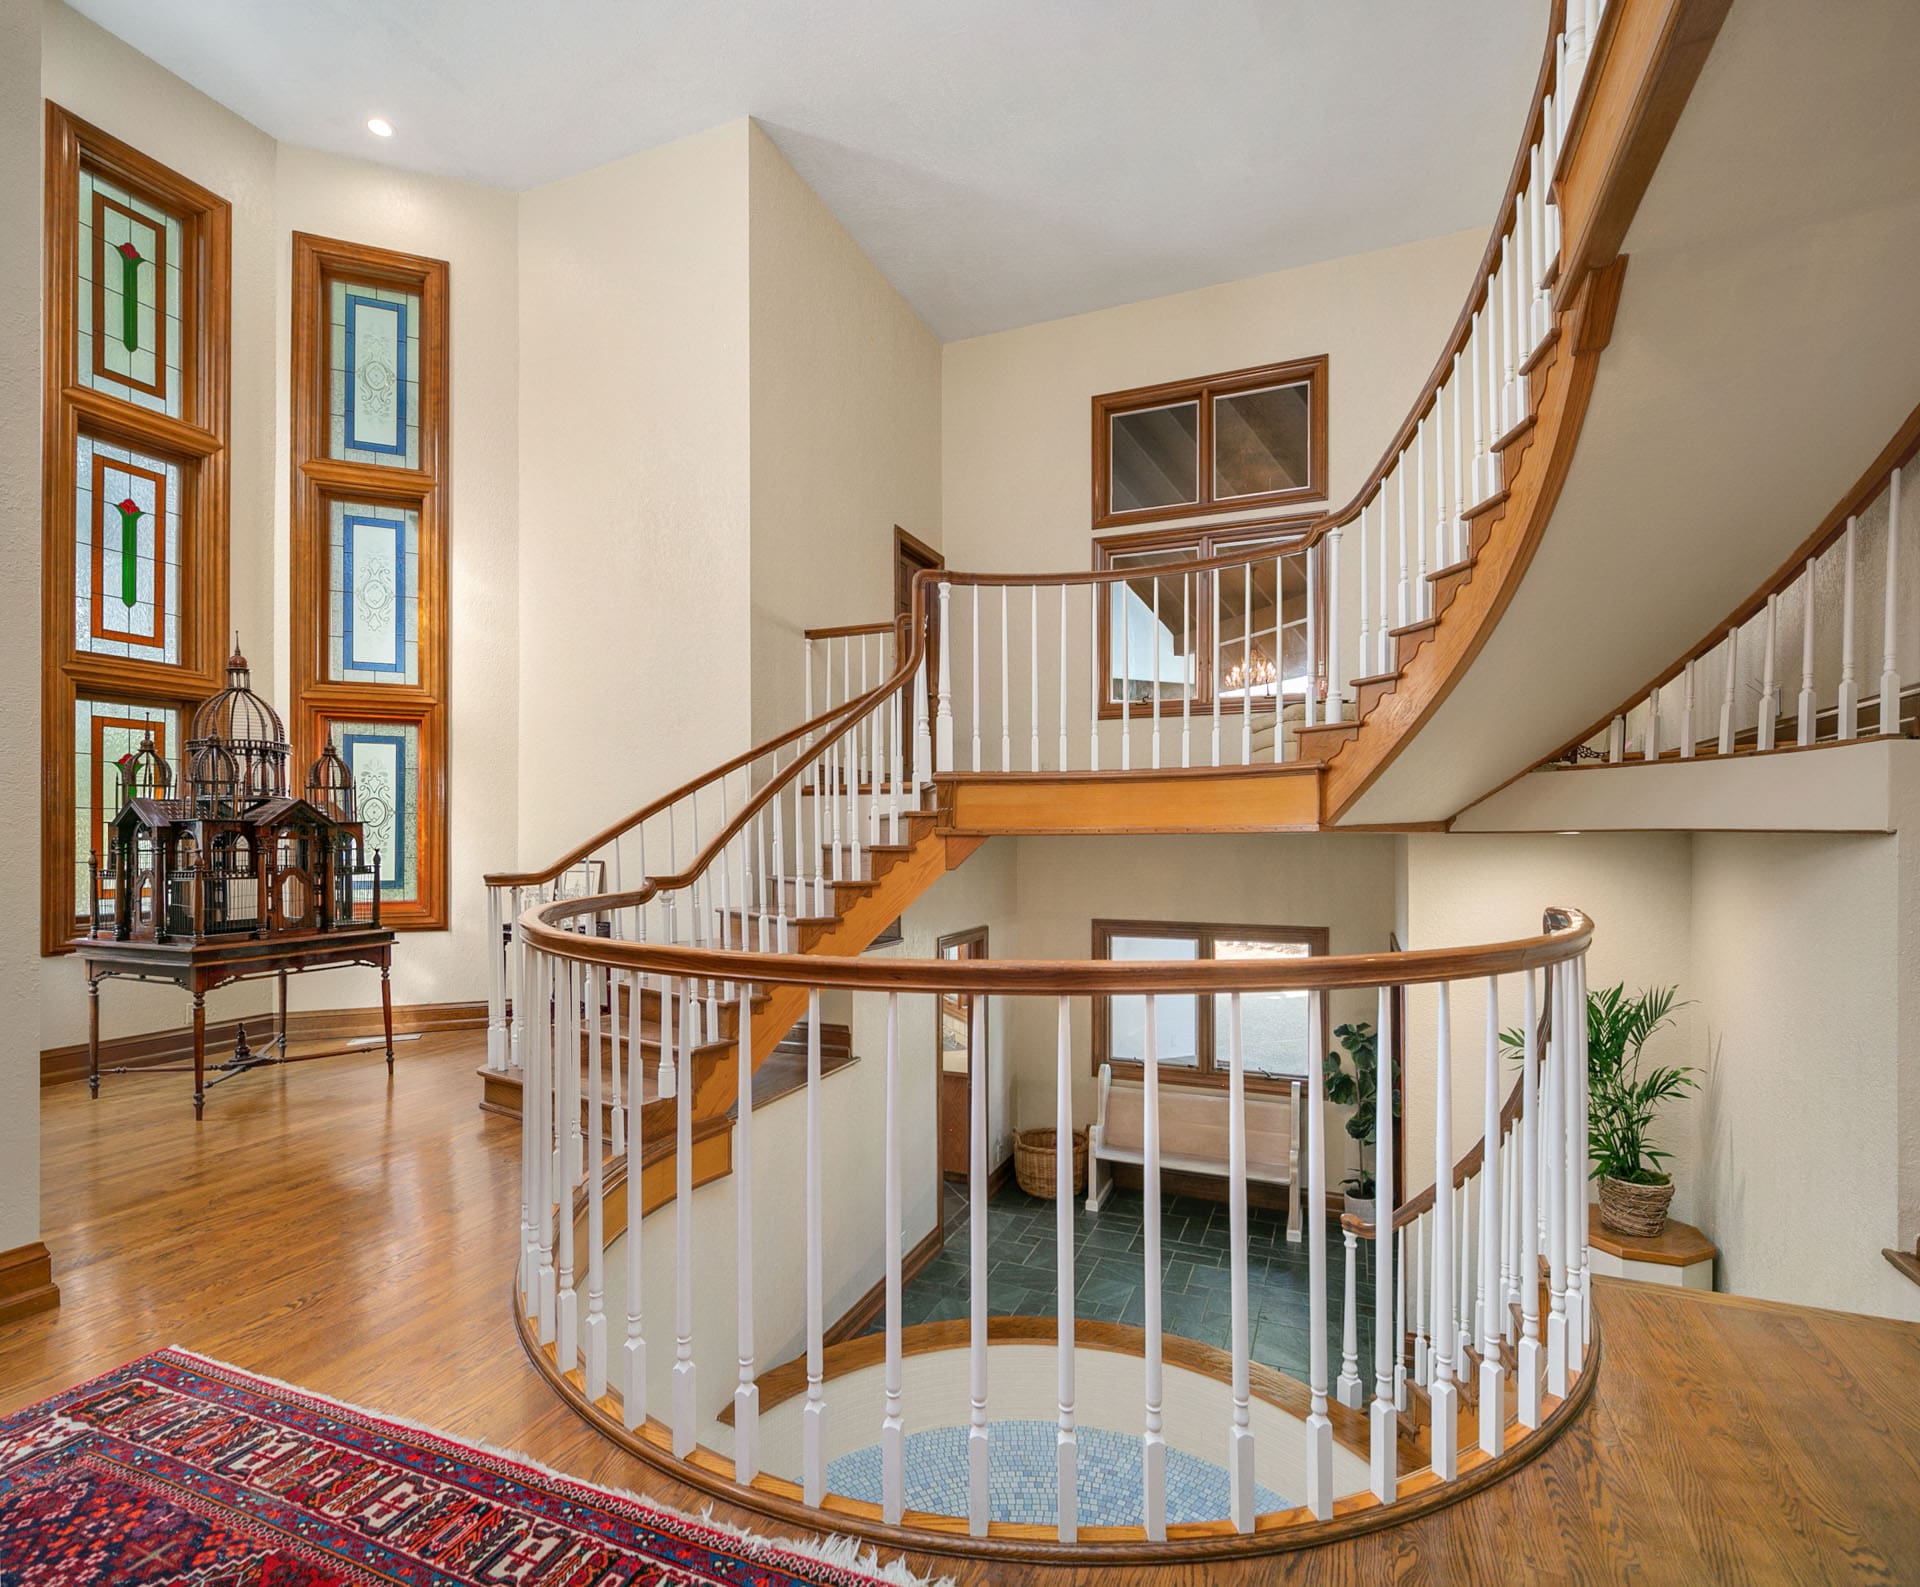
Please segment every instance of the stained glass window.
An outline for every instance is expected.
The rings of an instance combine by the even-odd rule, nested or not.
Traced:
[[[78,237],[78,370],[81,383],[150,410],[176,417],[182,416],[182,300],[183,232],[181,222],[154,204],[84,165],[79,172]]]
[[[401,289],[332,280],[329,284],[329,328],[330,456],[337,459],[408,469],[419,469],[420,345],[420,297]]]
[[[418,726],[410,723],[333,721],[329,729],[353,776],[368,863],[377,851],[380,858],[382,902],[410,902],[418,899],[420,739]],[[364,899],[371,896],[371,878],[356,882],[356,894]]]
[[[78,437],[75,468],[74,575],[75,649],[97,655],[175,663],[180,659],[179,595],[182,588],[180,513],[181,474],[177,464],[84,434]]]
[[[419,514],[413,509],[332,501],[329,506],[328,680],[339,682],[418,685],[419,679]]]
[[[179,741],[180,714],[175,708],[80,698],[75,703],[74,757],[75,889],[76,913],[84,913],[89,895],[89,858],[96,854],[104,858],[107,848],[107,826],[121,807],[120,763],[137,752],[142,736],[151,731],[157,752],[180,774],[174,758]],[[103,879],[102,898],[109,895],[111,889]]]

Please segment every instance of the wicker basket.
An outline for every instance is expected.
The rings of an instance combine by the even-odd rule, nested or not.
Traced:
[[[1616,1233],[1631,1236],[1652,1237],[1661,1233],[1667,1220],[1667,1210],[1675,1190],[1674,1184],[1640,1184],[1607,1176],[1600,1178],[1599,1202],[1602,1225]]]
[[[1029,1195],[1043,1199],[1054,1199],[1057,1192],[1056,1131],[1050,1128],[1015,1131],[1015,1174],[1018,1186]],[[1072,1187],[1075,1194],[1081,1194],[1086,1187],[1088,1140],[1087,1132],[1077,1131],[1073,1135]]]

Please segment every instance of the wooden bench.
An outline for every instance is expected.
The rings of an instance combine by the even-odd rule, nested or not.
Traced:
[[[1161,1170],[1224,1177],[1229,1173],[1228,1096],[1224,1090],[1204,1089],[1163,1083],[1159,1089]],[[1299,1241],[1302,1227],[1299,1197],[1293,1191],[1299,1172],[1302,1081],[1294,1079],[1289,1097],[1248,1092],[1246,1099],[1247,1180],[1288,1186],[1287,1239]],[[1089,1138],[1087,1212],[1097,1212],[1114,1184],[1107,1163],[1144,1164],[1144,1088],[1136,1082],[1114,1083],[1110,1065],[1103,1064],[1099,1074],[1097,1113]]]

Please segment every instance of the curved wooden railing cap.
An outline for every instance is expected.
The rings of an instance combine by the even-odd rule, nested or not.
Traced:
[[[565,930],[560,922],[634,906],[654,896],[652,886],[632,892],[554,901],[528,909],[520,918],[527,945],[558,957],[668,977],[865,991],[1042,995],[1211,993],[1359,989],[1420,984],[1522,972],[1562,961],[1585,950],[1595,929],[1589,917],[1574,908],[1548,910],[1544,931],[1535,936],[1477,946],[1281,960],[1137,961],[954,960],[769,953],[598,938]]]

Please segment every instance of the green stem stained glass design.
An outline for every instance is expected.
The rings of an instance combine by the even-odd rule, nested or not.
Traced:
[[[130,496],[115,504],[121,520],[121,599],[126,606],[131,607],[138,603],[138,522],[145,512]]]
[[[139,267],[144,261],[133,243],[129,241],[119,245],[117,250],[122,259],[122,334],[124,345],[129,352],[137,351],[139,338],[138,311],[138,283]]]

